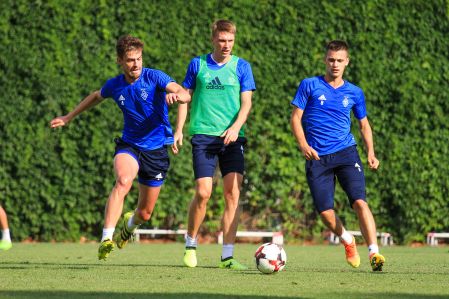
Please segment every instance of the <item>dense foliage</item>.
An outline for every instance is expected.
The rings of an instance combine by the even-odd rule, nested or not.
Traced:
[[[248,122],[247,172],[241,199],[243,212],[241,226],[247,229],[283,229],[290,240],[318,237],[324,228],[313,209],[304,173],[304,161],[290,132],[289,121],[291,110],[290,102],[301,79],[323,73],[324,44],[331,39],[345,39],[351,44],[351,62],[345,77],[365,90],[370,121],[374,131],[377,155],[382,164],[378,173],[366,172],[368,197],[380,231],[389,231],[400,241],[422,240],[427,232],[449,230],[449,205],[446,197],[449,192],[449,126],[446,118],[449,113],[449,71],[447,33],[449,29],[449,5],[447,1],[389,1],[385,0],[297,1],[130,1],[82,0],[46,1],[6,0],[0,2],[0,81],[0,133],[2,138],[0,155],[0,202],[8,211],[11,229],[16,240],[30,238],[38,240],[75,240],[83,236],[97,239],[101,229],[105,201],[114,182],[112,165],[113,137],[121,135],[122,115],[113,102],[108,100],[78,117],[67,127],[52,131],[47,124],[53,117],[67,113],[86,95],[120,72],[115,63],[115,41],[118,36],[129,32],[145,41],[144,65],[165,71],[181,83],[191,57],[211,51],[209,27],[212,21],[219,18],[229,18],[237,23],[238,31],[234,53],[251,62],[257,85],[252,113]],[[168,180],[164,186],[150,227],[176,228],[185,225],[188,204],[195,192],[187,132],[181,154],[173,158]],[[221,184],[218,178],[203,230],[213,232],[219,229],[223,205]],[[358,229],[357,221],[339,186],[336,195],[337,209],[349,229]],[[132,208],[137,200],[136,187],[126,199],[126,209]],[[364,162],[363,146],[356,125],[354,130]],[[177,112],[174,107],[170,112],[173,124]]]

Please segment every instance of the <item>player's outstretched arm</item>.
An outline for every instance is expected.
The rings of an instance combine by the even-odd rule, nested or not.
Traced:
[[[97,90],[92,93],[82,100],[72,111],[67,114],[63,116],[59,116],[50,121],[50,126],[51,128],[55,128],[66,125],[67,124],[75,117],[79,114],[88,109],[96,105],[101,102],[103,98],[102,97],[99,90]]]
[[[178,154],[179,150],[182,145],[183,141],[183,128],[187,117],[188,109],[188,104],[186,103],[180,103],[178,106],[176,125],[176,127],[174,135],[174,142],[172,146],[172,151],[174,154]],[[193,94],[193,90],[189,89],[187,91],[190,97],[191,98]]]
[[[364,119],[359,120],[359,126],[363,141],[364,141],[365,146],[367,153],[367,160],[369,168],[373,170],[377,170],[379,166],[380,163],[378,159],[376,158],[374,150],[374,146],[372,130],[367,117],[362,118]]]
[[[241,103],[239,112],[236,119],[232,125],[226,130],[222,133],[221,137],[224,137],[224,144],[227,145],[237,140],[241,128],[245,123],[247,119],[251,109],[252,105],[252,95],[253,93],[250,89],[249,91],[245,91],[240,94]]]
[[[291,119],[291,128],[294,135],[302,153],[306,160],[320,160],[318,153],[313,148],[308,145],[302,125],[303,110],[299,109],[296,106],[292,112]]]
[[[166,87],[167,94],[166,95],[166,101],[168,105],[171,105],[177,102],[180,103],[187,103],[191,101],[191,95],[181,86],[175,82],[170,82]]]

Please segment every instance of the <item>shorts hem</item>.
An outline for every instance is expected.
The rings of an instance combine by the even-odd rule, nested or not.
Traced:
[[[164,181],[165,180],[148,180],[140,179],[139,177],[138,182],[141,184],[151,187],[158,187],[163,185]]]
[[[118,155],[119,154],[124,154],[122,153],[128,154],[134,158],[137,162],[139,162],[138,158],[132,151],[124,149],[120,150],[119,150],[115,152],[114,156]]]

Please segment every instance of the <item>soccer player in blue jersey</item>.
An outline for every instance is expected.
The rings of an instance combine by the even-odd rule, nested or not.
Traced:
[[[98,253],[99,260],[105,260],[116,244],[120,248],[124,247],[138,226],[150,218],[169,167],[169,159],[166,145],[173,144],[173,135],[168,116],[168,105],[175,103],[182,105],[190,101],[191,97],[188,92],[162,71],[143,67],[142,56],[144,45],[138,38],[127,35],[119,38],[116,46],[117,62],[123,70],[123,74],[108,80],[100,90],[95,91],[82,100],[75,109],[66,115],[53,119],[49,125],[54,128],[66,125],[77,115],[101,102],[105,98],[112,98],[122,111],[124,118],[124,127],[121,138],[115,138],[116,147],[114,161],[114,168],[116,179],[115,185],[110,193],[105,209],[105,216],[103,233]],[[122,212],[124,200],[129,191],[136,176],[138,176],[139,188],[139,197],[137,207],[134,212],[129,212],[124,215],[123,227],[118,235],[113,239],[114,230]]]
[[[348,196],[350,204],[357,214],[361,231],[368,245],[370,263],[373,271],[381,271],[385,259],[379,252],[377,242],[375,221],[366,200],[364,170],[356,146],[355,140],[350,130],[351,123],[350,116],[351,110],[358,121],[361,134],[366,148],[368,165],[370,169],[375,170],[379,167],[379,162],[375,155],[372,132],[367,116],[364,93],[359,87],[343,79],[343,73],[349,62],[349,47],[345,41],[335,40],[328,44],[325,58],[326,70],[326,75],[304,79],[300,84],[292,103],[294,107],[291,117],[291,125],[293,133],[306,160],[305,171],[315,206],[325,224],[330,230],[341,238],[345,248],[347,262],[353,267],[359,267],[360,259],[353,236],[347,232],[334,210],[334,196],[336,178]]]
[[[12,246],[12,245],[9,228],[8,224],[7,215],[5,211],[1,205],[0,206],[0,228],[2,232],[2,238],[0,241],[0,250],[5,250],[3,251],[9,250]]]
[[[192,96],[190,115],[189,133],[192,137],[191,141],[192,145],[193,164],[196,186],[196,192],[189,209],[188,230],[186,238],[186,248],[183,260],[184,264],[189,267],[195,267],[197,263],[196,253],[198,232],[205,216],[207,203],[211,196],[213,184],[213,177],[218,162],[223,179],[225,204],[225,208],[222,219],[223,241],[220,268],[239,270],[248,268],[234,259],[233,254],[239,216],[238,206],[244,170],[244,147],[246,143],[243,128],[252,105],[252,94],[255,89],[255,83],[250,65],[247,61],[232,54],[236,30],[236,26],[228,20],[218,20],[212,26],[212,36],[213,52],[208,54],[193,58],[189,64],[183,85]],[[177,145],[182,143],[182,131],[187,113],[187,105],[183,105],[179,110],[175,135],[174,150],[178,150]]]

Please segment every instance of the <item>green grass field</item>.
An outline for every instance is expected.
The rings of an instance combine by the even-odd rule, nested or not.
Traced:
[[[362,263],[359,269],[353,269],[345,263],[342,246],[286,246],[288,261],[285,271],[274,275],[262,275],[256,270],[252,257],[257,245],[252,244],[237,244],[235,257],[251,266],[247,271],[236,271],[217,269],[217,265],[221,249],[220,245],[200,245],[198,250],[199,264],[197,268],[190,269],[182,266],[183,243],[165,244],[131,244],[122,251],[114,250],[107,262],[99,262],[96,256],[97,244],[17,244],[9,251],[0,253],[0,298],[205,298],[394,298],[449,298],[449,253],[447,247],[433,248],[385,247],[381,249],[387,260],[383,273],[372,273],[369,267],[366,248],[360,248]]]

